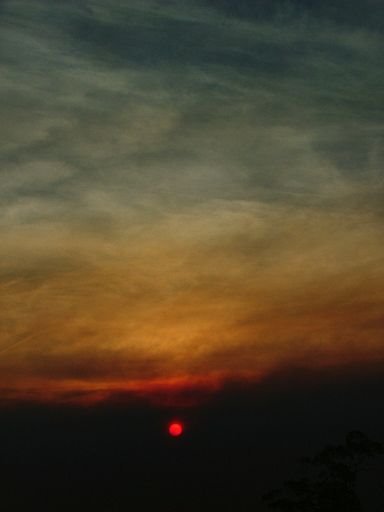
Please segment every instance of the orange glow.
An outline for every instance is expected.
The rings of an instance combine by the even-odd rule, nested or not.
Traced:
[[[40,379],[22,380],[15,382],[11,393],[6,388],[6,381],[0,381],[0,401],[26,401],[30,402],[90,405],[105,402],[111,400],[123,403],[128,402],[132,396],[139,397],[155,405],[168,406],[191,406],[204,401],[222,388],[224,382],[228,380],[228,375],[217,373],[206,376],[195,376],[186,374],[181,376],[146,380],[112,380],[91,382],[78,380],[44,380]],[[247,375],[238,375],[239,379],[246,379]]]

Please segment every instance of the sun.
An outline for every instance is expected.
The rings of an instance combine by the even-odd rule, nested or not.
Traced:
[[[168,433],[173,437],[178,437],[182,435],[184,430],[182,423],[178,422],[171,422],[168,427]]]

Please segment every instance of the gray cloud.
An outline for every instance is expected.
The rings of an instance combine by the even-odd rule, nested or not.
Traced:
[[[343,29],[315,21],[314,27],[298,26],[293,20],[285,26],[226,18],[212,10],[171,3],[164,7],[154,2],[112,2],[107,8],[100,2],[54,4],[42,2],[5,2],[3,9],[3,120],[4,158],[24,160],[47,158],[73,165],[80,171],[75,187],[107,187],[118,183],[137,194],[148,194],[153,187],[160,196],[192,195],[192,200],[208,194],[239,197],[252,191],[274,197],[284,192],[296,198],[327,179],[327,166],[330,179],[347,168],[346,182],[355,173],[369,177],[382,165],[380,115],[382,73],[380,63],[381,40],[377,35],[367,32]]]

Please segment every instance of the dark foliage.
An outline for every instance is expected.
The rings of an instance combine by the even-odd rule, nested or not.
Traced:
[[[308,457],[302,460],[306,470],[306,476],[295,480],[286,481],[282,489],[273,490],[263,496],[263,500],[270,509],[288,512],[361,512],[362,508],[356,489],[356,483],[358,474],[367,468],[367,463],[371,458],[383,453],[383,444],[371,440],[364,434],[355,430],[347,434],[345,443],[341,445],[329,445],[313,457]]]

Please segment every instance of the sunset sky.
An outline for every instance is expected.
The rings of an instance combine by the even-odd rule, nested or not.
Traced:
[[[384,363],[384,251],[383,12],[381,0],[322,2],[299,0],[292,2],[194,0],[0,0],[0,401],[16,399],[60,401],[105,399],[113,393],[172,394],[180,389],[215,390],[229,380],[260,382],[279,370],[310,369],[362,367]]]

